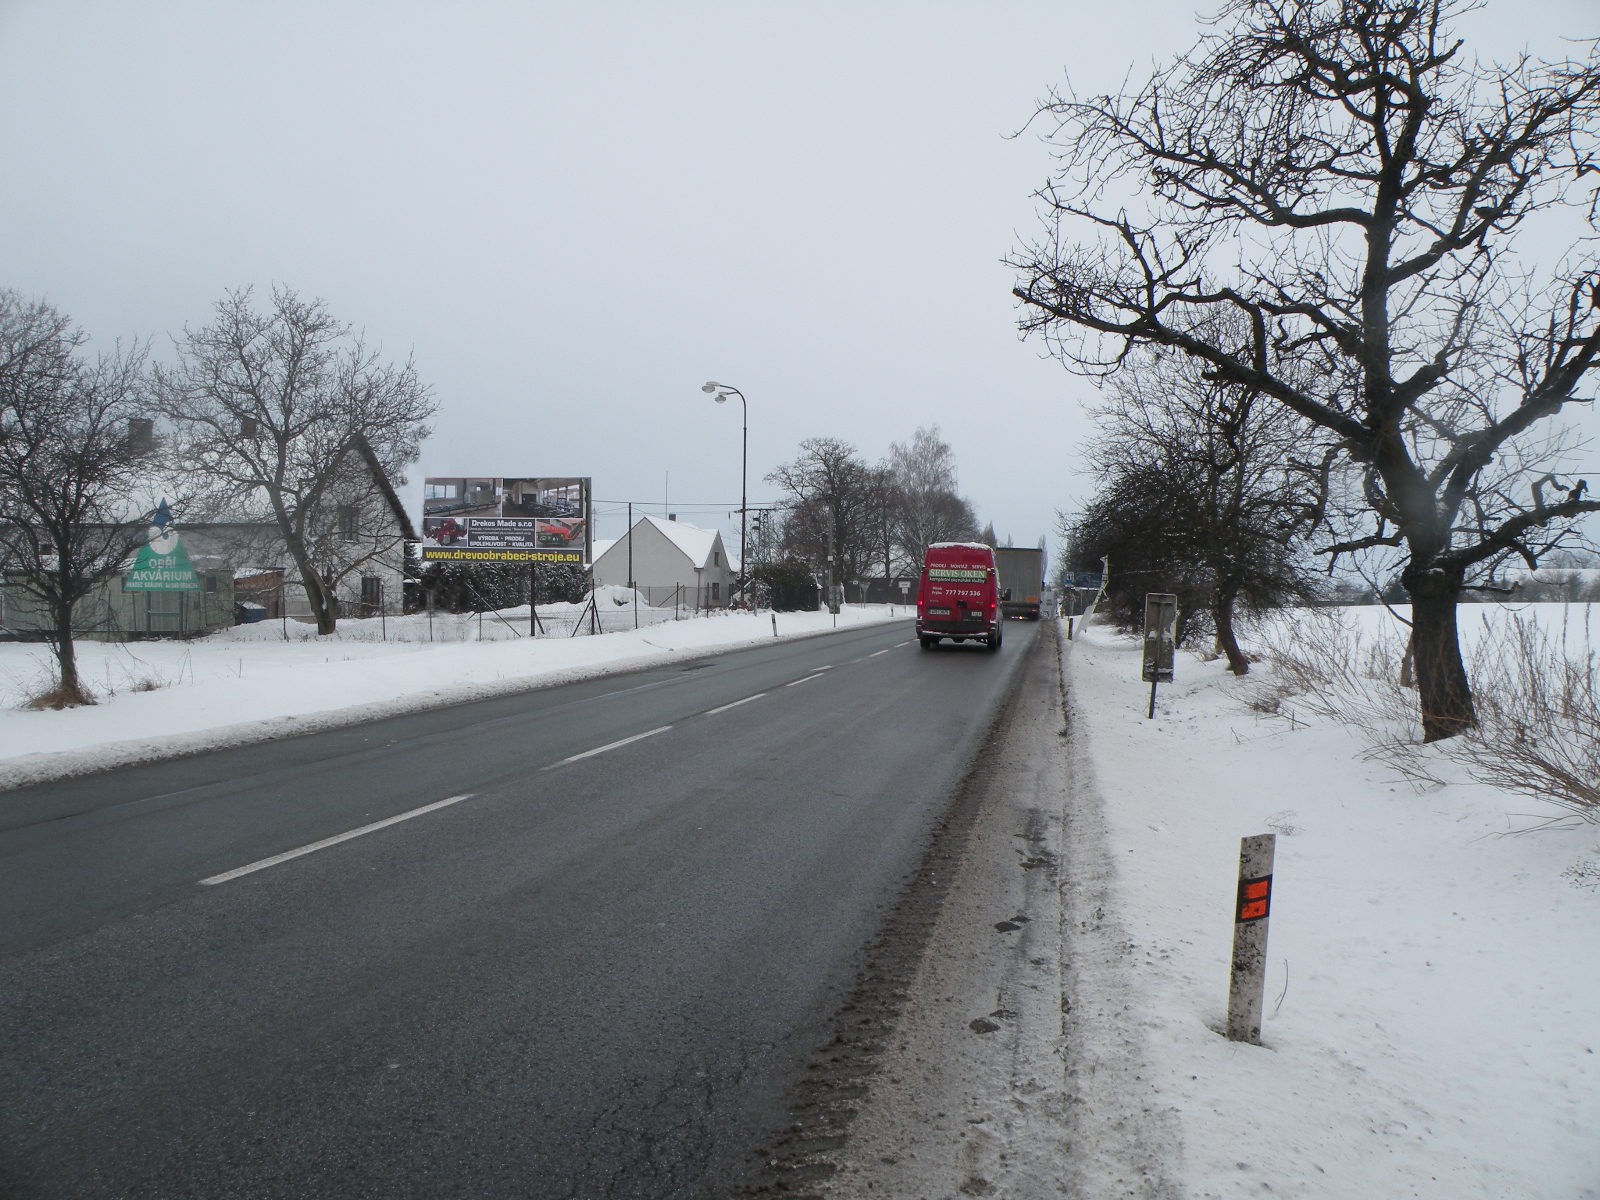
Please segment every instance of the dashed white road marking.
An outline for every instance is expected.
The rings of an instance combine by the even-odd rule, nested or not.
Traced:
[[[471,798],[472,792],[440,800],[340,834],[245,865],[198,881],[202,885],[218,885],[240,877],[402,822]]]
[[[673,726],[669,725],[650,730],[565,758],[551,766],[557,766],[569,764],[599,755],[670,730]]]
[[[703,715],[709,716],[721,713],[764,697],[767,693],[763,692],[748,696],[730,703],[706,711]]]

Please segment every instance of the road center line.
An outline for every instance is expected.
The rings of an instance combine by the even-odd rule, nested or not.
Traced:
[[[451,797],[294,849],[198,881],[200,885],[218,885],[240,877],[355,838],[460,802],[470,798],[473,794],[469,793]]]
[[[764,697],[768,693],[758,693],[707,711],[703,714],[709,716],[718,714],[739,706]]]
[[[558,766],[568,764],[599,755],[641,740],[670,730],[672,725],[660,727],[641,733],[565,758],[551,766]]]
[[[898,647],[890,647],[868,655],[867,658],[876,657],[890,653]]]
[[[788,687],[793,687],[813,680],[822,677],[821,672],[799,679],[791,681],[784,686]]]

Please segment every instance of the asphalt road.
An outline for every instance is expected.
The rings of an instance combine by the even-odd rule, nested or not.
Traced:
[[[1013,621],[998,655],[973,646],[919,651],[907,623],[852,630],[349,729],[0,794],[0,1197],[666,1197],[712,1195],[784,1118],[783,1096],[826,1031],[864,948],[915,866],[1034,643],[1037,627]]]

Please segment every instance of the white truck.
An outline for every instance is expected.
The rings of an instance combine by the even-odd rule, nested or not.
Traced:
[[[994,550],[1002,614],[1008,617],[1022,617],[1033,620],[1040,619],[1044,577],[1046,566],[1044,548],[1019,548],[1007,547]]]

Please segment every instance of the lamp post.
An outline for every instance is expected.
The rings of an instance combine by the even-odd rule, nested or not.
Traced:
[[[746,583],[747,464],[748,460],[748,417],[747,402],[743,393],[735,387],[713,381],[709,381],[703,385],[702,391],[713,396],[716,403],[725,403],[729,395],[737,395],[741,401],[742,419],[740,536],[740,565],[737,581],[737,592],[743,602],[747,602],[745,595]]]

